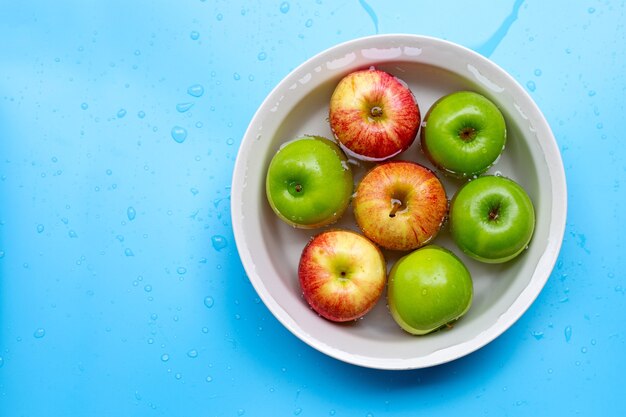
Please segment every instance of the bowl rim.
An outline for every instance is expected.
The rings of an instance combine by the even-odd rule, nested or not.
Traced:
[[[310,346],[331,357],[352,364],[369,368],[391,370],[404,370],[430,367],[458,359],[483,347],[505,332],[526,312],[538,296],[551,274],[558,257],[565,232],[567,208],[567,190],[565,172],[560,152],[552,131],[545,117],[528,92],[506,71],[491,60],[468,48],[450,41],[430,36],[410,34],[383,34],[361,37],[337,44],[316,54],[296,67],[279,82],[264,99],[252,118],[241,141],[234,167],[231,188],[231,219],[236,246],[243,266],[250,281],[263,302],[278,321],[297,337]],[[238,221],[243,213],[242,196],[246,178],[246,149],[254,139],[261,120],[279,98],[286,86],[296,83],[303,73],[320,62],[325,56],[342,51],[348,53],[364,48],[371,48],[372,44],[387,43],[395,45],[412,44],[417,42],[426,43],[467,55],[474,61],[497,72],[505,79],[514,96],[519,98],[532,109],[535,128],[546,136],[541,145],[550,177],[551,193],[552,197],[547,248],[539,259],[528,284],[507,309],[491,326],[466,341],[437,350],[426,355],[405,359],[394,359],[357,355],[328,345],[310,335],[286,312],[272,295],[256,272],[254,263],[242,224]]]

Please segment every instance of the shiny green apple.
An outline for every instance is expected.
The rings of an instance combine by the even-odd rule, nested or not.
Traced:
[[[519,255],[528,245],[533,235],[535,224],[535,215],[532,201],[524,189],[518,184],[512,180],[501,176],[482,176],[467,183],[458,190],[451,203],[449,221],[450,231],[455,242],[464,253],[480,261],[488,263],[501,263],[512,259]]]
[[[348,206],[354,188],[352,172],[345,155],[333,141],[319,136],[306,136],[287,143],[281,147],[271,160],[266,177],[266,195],[271,208],[285,222],[295,227],[306,228],[317,228],[333,223],[340,218]]]
[[[432,105],[425,117],[420,135],[422,150],[430,161],[443,171],[458,177],[470,177],[483,173],[494,164],[504,149],[506,138],[506,125],[503,115],[494,103],[482,95],[469,91],[460,91],[445,96]]]
[[[398,260],[390,271],[387,296],[389,308],[392,316],[401,328],[412,334],[419,335],[427,334],[455,321],[464,315],[470,308],[473,296],[473,285],[470,272],[458,257],[448,250],[435,245],[429,245],[414,251]]]

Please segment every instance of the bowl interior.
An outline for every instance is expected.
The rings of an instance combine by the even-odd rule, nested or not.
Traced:
[[[547,280],[557,255],[564,229],[565,189],[560,158],[549,128],[536,106],[519,85],[502,70],[486,59],[466,49],[439,40],[414,36],[378,36],[340,45],[313,58],[295,70],[278,85],[259,109],[242,142],[233,179],[232,202],[233,225],[238,248],[247,274],[261,297],[276,317],[296,335],[314,347],[341,360],[365,366],[394,369],[424,367],[447,361],[468,353],[487,343],[509,327],[530,305]],[[446,226],[433,242],[451,250],[463,260],[471,272],[474,284],[474,299],[470,311],[451,328],[420,337],[411,336],[400,329],[388,312],[385,298],[364,318],[349,324],[332,323],[317,316],[302,298],[297,277],[297,267],[301,251],[310,238],[322,230],[295,229],[282,222],[271,210],[265,197],[265,178],[269,162],[282,143],[308,133],[333,138],[327,120],[330,96],[339,80],[350,71],[370,66],[387,71],[404,80],[415,94],[423,117],[437,99],[453,91],[472,90],[491,98],[502,110],[507,124],[507,143],[503,155],[489,171],[514,179],[527,190],[535,206],[537,223],[533,239],[527,250],[513,261],[498,265],[482,264],[467,257],[455,246]],[[433,168],[421,152],[418,137],[411,147],[394,159],[414,161]],[[462,182],[437,173],[451,199]],[[333,226],[357,230],[350,207],[343,218]],[[354,161],[355,184],[373,164]],[[384,251],[389,267],[404,253]],[[560,210],[563,220],[555,218]]]

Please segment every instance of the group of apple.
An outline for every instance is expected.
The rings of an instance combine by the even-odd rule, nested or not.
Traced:
[[[327,229],[313,237],[302,251],[298,268],[298,276],[304,298],[315,312],[328,320],[341,322],[359,319],[374,307],[387,287],[387,301],[391,315],[401,328],[412,334],[425,334],[450,324],[464,315],[470,307],[473,295],[473,284],[469,270],[453,252],[429,243],[436,237],[446,220],[454,242],[469,257],[488,263],[506,262],[519,255],[529,245],[535,226],[534,208],[529,196],[519,184],[503,176],[483,175],[497,160],[503,151],[506,140],[506,121],[497,106],[483,95],[469,91],[454,92],[433,103],[422,123],[419,106],[412,91],[403,81],[384,71],[371,68],[348,73],[337,85],[330,100],[329,121],[335,140],[314,136],[306,136],[284,143],[271,160],[266,177],[266,195],[273,210],[284,222],[299,228],[320,228],[336,222],[352,203],[355,220],[362,234],[347,229]],[[389,160],[410,148],[419,131],[422,153],[438,170],[464,182],[449,203],[443,184],[431,169],[411,161]],[[375,163],[355,188],[349,158]],[[381,249],[408,252],[394,264],[387,279],[387,265]]]

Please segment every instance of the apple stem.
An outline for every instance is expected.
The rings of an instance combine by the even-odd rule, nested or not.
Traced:
[[[489,219],[492,221],[494,221],[498,219],[499,215],[499,207],[495,207],[491,209],[489,213]]]
[[[396,200],[392,202],[392,208],[388,216],[392,218],[396,216],[396,212],[402,207],[402,203],[401,202]]]
[[[295,191],[298,192],[298,193],[302,191],[302,186],[299,184],[298,183],[295,187]]]
[[[370,113],[372,117],[380,117],[383,115],[383,111],[381,107],[377,106],[375,106],[370,109]]]
[[[476,138],[477,134],[477,132],[474,128],[470,127],[464,127],[459,133],[459,137],[465,142],[469,142]]]

